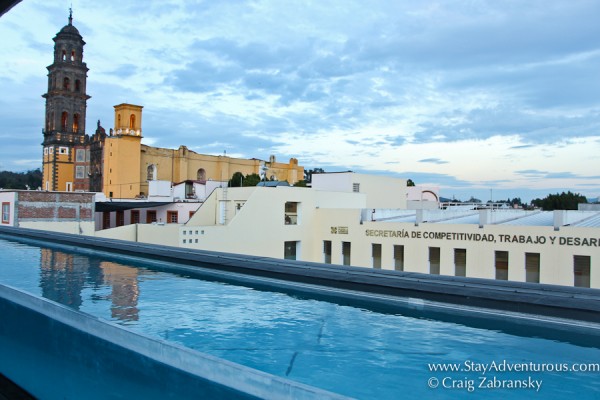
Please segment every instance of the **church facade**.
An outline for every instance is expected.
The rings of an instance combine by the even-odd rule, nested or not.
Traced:
[[[294,184],[304,178],[304,168],[298,165],[298,159],[292,158],[286,163],[277,162],[275,156],[270,156],[269,160],[232,158],[225,155],[219,156],[196,153],[185,146],[174,149],[153,147],[142,144],[142,105],[124,104],[114,105],[114,125],[108,132],[98,123],[94,135],[87,135],[85,126],[87,101],[90,97],[86,91],[88,66],[83,61],[83,50],[85,43],[81,35],[72,22],[72,13],[67,23],[54,38],[54,61],[48,68],[48,92],[42,96],[46,99],[43,150],[43,189],[50,191],[82,191],[103,192],[107,197],[128,199],[148,196],[149,180],[165,180],[174,183],[186,181],[228,181],[236,171],[246,175],[255,173],[273,180],[284,180]]]

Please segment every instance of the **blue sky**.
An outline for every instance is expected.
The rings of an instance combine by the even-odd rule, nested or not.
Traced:
[[[0,170],[23,171],[41,166],[44,99],[40,96],[47,91],[46,67],[52,63],[53,37],[67,22],[69,6],[73,6],[74,23],[86,41],[84,60],[89,66],[87,132],[94,133],[98,119],[107,130],[113,125],[113,106],[125,102],[144,106],[143,126],[144,144],[175,149],[182,145],[201,153],[267,159],[274,153],[281,162],[295,156],[305,168],[322,168],[328,172],[348,170],[410,178],[418,184],[439,186],[442,196],[467,200],[471,195],[485,201],[518,197],[524,200],[569,190],[591,197],[600,196],[600,1],[514,1],[342,0],[334,1],[168,1],[164,2],[71,0],[65,1],[26,0],[0,18]]]

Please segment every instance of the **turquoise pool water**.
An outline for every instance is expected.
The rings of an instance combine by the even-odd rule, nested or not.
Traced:
[[[283,292],[263,291],[246,284],[234,285],[235,276],[223,282],[160,271],[162,263],[92,251],[76,252],[61,247],[23,243],[0,239],[0,283],[15,287],[105,319],[146,335],[175,342],[194,349],[273,374],[349,396],[364,399],[388,399],[425,397],[448,398],[464,397],[509,398],[535,397],[560,399],[575,396],[579,399],[600,399],[600,346],[581,346],[572,342],[544,339],[538,330],[532,330],[531,337],[513,335],[502,331],[431,319],[424,313],[418,317],[399,314],[383,314],[367,309],[300,297]],[[571,368],[588,369],[588,372],[572,372]]]

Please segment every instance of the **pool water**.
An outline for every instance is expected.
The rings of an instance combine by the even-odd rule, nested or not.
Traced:
[[[130,330],[173,342],[256,369],[348,396],[363,399],[389,399],[425,397],[448,398],[462,397],[511,398],[532,397],[560,399],[576,395],[578,399],[599,399],[600,395],[600,346],[582,346],[570,342],[512,335],[507,332],[430,319],[424,313],[422,317],[379,313],[371,310],[295,296],[284,292],[262,291],[245,284],[239,285],[166,272],[154,261],[87,250],[78,252],[64,247],[0,239],[0,284],[9,285],[121,325]],[[535,372],[542,368],[563,369],[562,364],[596,370],[585,372]],[[455,372],[432,371],[430,364],[459,363],[462,370]],[[533,371],[501,371],[516,364],[528,364]],[[478,365],[470,362],[501,367],[483,373]]]

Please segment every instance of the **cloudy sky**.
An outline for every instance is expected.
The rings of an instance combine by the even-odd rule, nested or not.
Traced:
[[[348,170],[410,178],[418,184],[439,186],[442,196],[467,200],[471,195],[484,201],[520,197],[524,200],[569,190],[591,197],[600,196],[600,2],[580,0],[453,0],[220,1],[26,0],[0,18],[0,170],[21,171],[41,167],[44,100],[41,96],[47,89],[46,67],[52,63],[53,37],[67,23],[69,6],[73,5],[74,24],[87,42],[83,57],[89,68],[87,131],[92,134],[99,119],[107,131],[113,124],[113,106],[125,102],[144,106],[143,131],[145,144],[173,149],[185,145],[196,152],[265,159],[274,153],[281,162],[295,156],[305,168],[322,168],[328,172]]]

